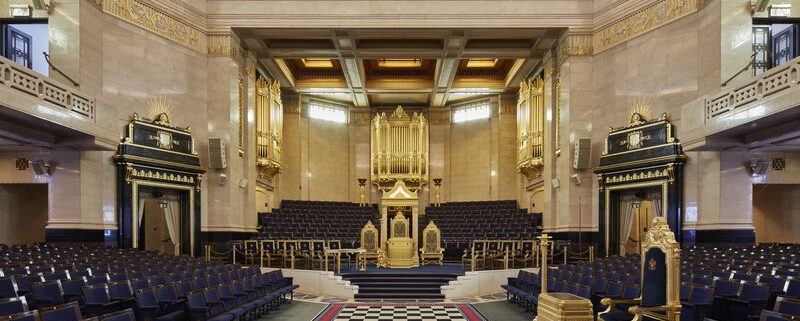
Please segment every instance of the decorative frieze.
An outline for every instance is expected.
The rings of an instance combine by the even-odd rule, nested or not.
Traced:
[[[206,54],[208,50],[207,45],[207,38],[204,30],[186,22],[187,19],[181,19],[167,13],[165,9],[156,6],[149,2],[138,0],[93,0],[95,5],[101,5],[104,12],[112,15],[154,33],[201,53]]]
[[[138,169],[135,167],[130,167],[129,170],[130,175],[129,178],[144,178],[150,180],[161,180],[171,182],[191,184],[195,184],[195,175],[184,175],[172,173],[161,172],[157,170],[152,170]]]
[[[590,29],[573,29],[568,30],[561,40],[556,50],[556,54],[559,67],[570,56],[589,56],[593,54],[593,36]]]
[[[599,53],[618,44],[629,40],[639,35],[666,24],[672,21],[697,11],[698,7],[698,0],[663,0],[654,2],[633,13],[606,26],[595,30],[593,37],[594,52]]]

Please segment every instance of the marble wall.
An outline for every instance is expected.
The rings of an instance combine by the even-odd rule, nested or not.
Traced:
[[[773,242],[796,243],[800,242],[800,234],[797,233],[797,229],[800,225],[800,185],[796,184],[761,184],[753,186],[753,221],[756,231],[756,242]]]
[[[306,110],[310,97],[300,98],[299,113],[285,112],[284,117],[284,166],[276,187],[277,201],[285,199],[344,201],[359,202],[358,178],[369,178],[370,164],[370,127],[368,123],[354,119],[351,111],[351,122],[344,124],[308,118]],[[429,169],[431,178],[438,177],[443,178],[441,194],[442,202],[509,199],[516,199],[516,123],[514,110],[500,112],[499,98],[491,98],[492,118],[456,124],[432,120],[429,129],[430,144]],[[433,198],[431,186],[425,186],[419,194],[423,207]],[[367,202],[379,203],[380,193],[370,184]]]
[[[48,216],[48,184],[0,184],[0,244],[26,244],[42,242],[45,240],[44,230]]]

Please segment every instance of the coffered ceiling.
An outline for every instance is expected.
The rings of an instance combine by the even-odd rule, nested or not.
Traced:
[[[284,89],[328,98],[362,107],[385,107],[399,104],[420,107],[439,107],[451,102],[467,99],[482,95],[501,93],[517,87],[520,80],[531,72],[554,45],[564,30],[558,28],[449,29],[312,29],[238,28],[234,31],[271,74],[279,79]]]

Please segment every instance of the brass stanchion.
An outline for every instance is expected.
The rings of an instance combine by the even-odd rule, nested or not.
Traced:
[[[236,245],[235,242],[232,246],[232,264],[236,265]]]
[[[504,262],[504,270],[508,270],[509,260],[509,253],[508,249],[505,249]]]
[[[589,246],[589,262],[592,263],[594,262],[594,246]]]
[[[260,261],[260,267],[263,268],[264,266],[264,253],[263,249],[259,244]]]
[[[564,258],[563,258],[565,266],[567,263],[567,256],[568,248],[566,247],[563,249],[564,253]]]
[[[290,254],[290,269],[293,270],[295,269],[295,261],[294,248],[292,248]]]
[[[547,293],[547,250],[551,237],[547,234],[543,234],[537,238],[540,240],[540,245],[542,252],[542,263],[540,271],[541,281],[541,293]]]

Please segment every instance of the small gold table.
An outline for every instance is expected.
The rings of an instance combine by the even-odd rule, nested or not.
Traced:
[[[328,263],[328,254],[336,254],[336,273],[341,273],[341,254],[355,254],[356,262],[356,267],[361,271],[366,271],[366,249],[360,248],[356,249],[325,249],[325,271],[327,271]]]
[[[539,301],[536,321],[561,321],[565,320],[574,321],[594,321],[592,304],[590,300],[568,293],[544,293],[539,295]]]

